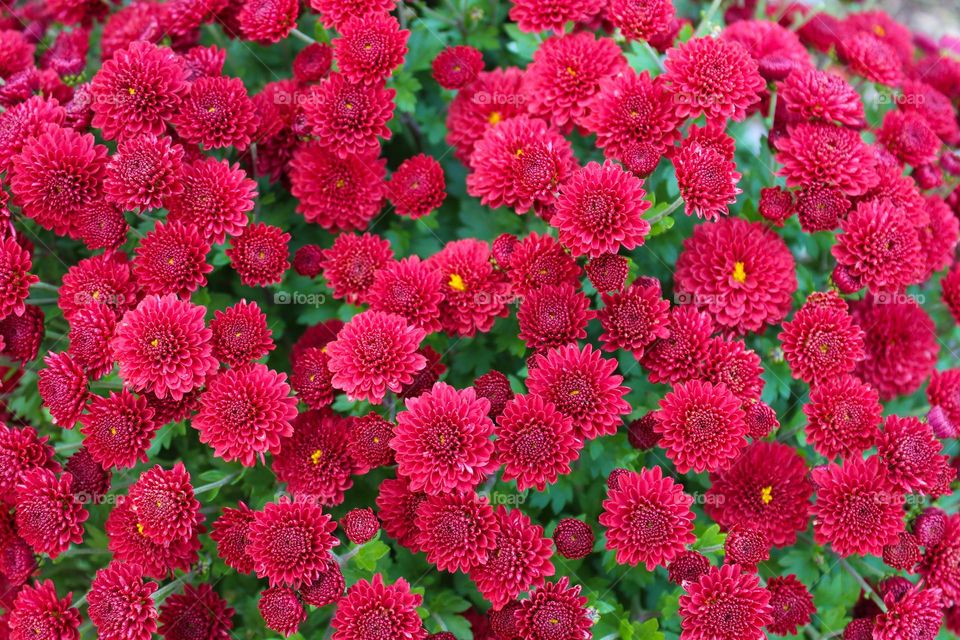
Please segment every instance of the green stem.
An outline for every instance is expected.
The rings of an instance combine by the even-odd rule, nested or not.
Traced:
[[[56,293],[60,292],[58,287],[48,283],[39,281],[32,284],[32,287],[43,290],[50,291]]]
[[[302,32],[298,28],[294,28],[290,30],[290,34],[300,40],[309,44],[313,44],[317,42],[315,39]]]
[[[667,208],[647,220],[652,226],[678,209],[683,203],[683,197],[679,197],[673,201]]]
[[[647,52],[654,60],[657,64],[661,72],[666,70],[663,60],[660,55],[647,41],[643,41],[642,45]]]
[[[234,472],[216,481],[201,486],[194,489],[194,495],[198,494],[218,488],[230,483],[233,480],[237,478],[240,474],[239,472]]]
[[[853,577],[868,596],[877,604],[881,611],[886,612],[886,607],[883,601],[870,585],[866,581],[859,572],[854,569],[845,558],[838,556],[838,563]]]
[[[712,23],[713,16],[717,13],[723,0],[713,0],[704,15],[698,26],[694,35],[696,37],[705,36]]]

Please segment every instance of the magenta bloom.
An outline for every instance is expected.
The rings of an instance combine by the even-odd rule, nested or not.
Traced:
[[[403,638],[407,640],[422,640],[427,637],[417,611],[422,602],[422,596],[411,592],[409,583],[402,577],[392,584],[385,584],[381,575],[377,572],[371,581],[361,580],[352,586],[339,602],[331,624],[336,630],[333,635],[333,640],[367,640],[372,637],[389,638]]]
[[[756,575],[742,572],[738,565],[725,565],[719,568],[712,567],[696,581],[686,586],[686,594],[680,596],[680,615],[682,619],[683,638],[693,640],[761,640],[766,637],[763,631],[764,626],[773,622],[770,592],[760,585]]]
[[[255,513],[249,529],[249,541],[247,552],[253,560],[258,578],[268,578],[271,585],[288,585],[294,587],[310,583],[325,573],[330,551],[340,543],[332,534],[336,527],[336,522],[328,515],[323,513],[321,507],[311,502],[292,502],[286,498],[281,498],[279,502],[268,503],[263,510]]]
[[[157,588],[157,584],[153,582],[143,582],[143,574],[139,566],[115,561],[103,569],[97,571],[87,597],[89,618],[97,629],[98,637],[104,640],[150,640],[157,627],[158,614],[155,607],[152,595]]]

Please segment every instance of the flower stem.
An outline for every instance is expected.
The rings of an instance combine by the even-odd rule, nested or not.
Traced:
[[[230,483],[233,480],[237,478],[240,474],[239,472],[234,472],[216,481],[201,486],[194,489],[194,493],[198,494],[218,488]]]
[[[317,43],[315,39],[302,32],[298,28],[294,28],[290,30],[290,34],[300,40],[309,44]]]
[[[39,281],[32,284],[32,287],[56,293],[59,291],[58,287],[48,283]]]
[[[679,197],[673,201],[667,208],[647,220],[651,226],[655,224],[672,213],[680,207],[683,203],[682,197]]]
[[[866,581],[858,571],[852,567],[846,559],[838,556],[838,563],[853,577],[868,596],[877,604],[881,611],[886,612],[886,607],[883,601],[870,585]]]
[[[345,568],[351,558],[357,555],[362,547],[362,545],[356,545],[349,551],[341,556],[331,551],[332,556],[341,568]]]

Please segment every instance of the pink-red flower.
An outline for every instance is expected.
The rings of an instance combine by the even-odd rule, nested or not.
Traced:
[[[20,316],[26,311],[25,301],[29,295],[29,287],[39,281],[39,277],[28,272],[32,265],[30,252],[23,247],[12,237],[0,240],[0,288],[4,292],[0,298],[0,318],[13,314]]]
[[[687,216],[693,215],[708,220],[715,220],[729,214],[728,206],[736,202],[737,197],[742,191],[737,185],[741,177],[734,162],[714,148],[701,144],[693,138],[689,138],[681,143],[680,148],[671,158],[681,195],[684,201],[684,210]]]
[[[122,209],[143,211],[161,208],[166,200],[182,192],[181,173],[184,150],[180,145],[172,143],[170,137],[146,134],[127,138],[119,142],[117,152],[111,157],[106,169],[103,188],[107,199]]]
[[[308,411],[297,416],[293,421],[293,434],[281,440],[279,449],[274,456],[272,468],[279,481],[287,483],[287,490],[299,499],[306,499],[324,506],[337,505],[344,501],[344,493],[354,485],[350,475],[358,471],[358,467],[349,454],[348,445],[349,420],[330,412],[318,411]]]
[[[85,435],[84,445],[94,460],[105,468],[131,468],[138,462],[148,462],[147,451],[156,432],[161,426],[154,418],[155,413],[144,396],[137,397],[124,389],[119,394],[112,392],[106,397],[100,396],[94,397],[85,414],[80,417],[80,432]]]
[[[144,582],[141,568],[136,565],[114,561],[105,568],[98,570],[92,582],[90,591],[87,596],[89,618],[97,629],[98,637],[104,640],[150,640],[157,629],[158,614],[154,605],[153,594],[157,588],[157,584],[153,582]]]
[[[247,213],[254,208],[254,200],[257,196],[256,183],[236,164],[231,165],[227,160],[218,160],[212,157],[205,157],[183,165],[180,181],[183,188],[179,193],[172,194],[165,203],[168,210],[168,222],[178,222],[195,225],[209,243],[222,243],[226,237],[239,235],[248,222]]]
[[[20,478],[16,487],[16,507],[15,520],[18,534],[38,553],[45,553],[54,558],[68,549],[71,543],[80,544],[83,539],[83,523],[88,519],[88,513],[74,495],[72,474],[64,473],[59,477],[50,469],[36,468],[25,472]]]
[[[411,592],[410,584],[402,577],[392,584],[385,584],[382,575],[376,573],[371,581],[361,580],[353,585],[339,602],[331,624],[334,629],[333,640],[366,640],[394,638],[402,638],[412,640],[424,640],[426,634],[417,611],[422,602],[422,596]]]
[[[371,13],[364,16],[351,18],[337,28],[341,36],[332,41],[338,65],[338,70],[350,81],[355,83],[376,84],[387,78],[402,63],[407,52],[406,42],[410,34],[409,30],[401,29],[397,19],[385,13]]]
[[[436,565],[439,570],[452,572],[461,571],[466,572],[485,562],[497,549],[499,526],[497,518],[487,499],[471,491],[456,491],[431,495],[418,506],[415,517],[418,530],[416,541],[420,549],[426,553],[427,561]]]
[[[259,359],[275,348],[272,338],[272,333],[267,323],[267,317],[255,302],[241,301],[223,310],[214,311],[214,318],[210,321],[212,353],[217,359],[235,368]]]
[[[136,250],[136,256],[133,261],[133,271],[139,286],[146,294],[163,295],[172,293],[182,298],[189,298],[191,293],[207,283],[206,275],[214,269],[206,260],[211,247],[194,225],[183,225],[176,221],[158,225],[142,238]]]
[[[442,205],[446,197],[446,183],[443,169],[439,162],[431,156],[419,154],[403,161],[392,175],[387,187],[387,197],[398,215],[405,216],[416,219],[427,215]]]
[[[521,601],[519,607],[514,613],[514,618],[519,637],[531,640],[586,640],[591,637],[590,629],[594,622],[586,607],[588,599],[581,595],[580,585],[571,586],[567,577],[563,577],[557,583],[548,583],[532,592],[529,597]]]
[[[228,606],[226,601],[208,583],[202,583],[198,586],[186,584],[182,593],[174,594],[166,598],[160,608],[159,617],[159,634],[166,640],[187,640],[191,638],[201,638],[205,640],[229,640],[232,636],[234,609]]]
[[[584,22],[601,12],[604,7],[603,0],[512,0],[512,6],[509,13],[510,20],[516,23],[519,29],[524,32],[535,32],[551,30],[562,34],[566,22]]]
[[[385,88],[382,81],[370,84],[353,82],[342,73],[333,73],[319,84],[314,86],[304,106],[306,121],[321,144],[342,160],[352,155],[370,156],[376,154],[379,147],[379,137],[387,141],[393,135],[386,125],[393,115],[395,90]]]
[[[695,582],[691,582],[686,588],[686,593],[680,596],[679,603],[683,638],[691,640],[760,640],[766,637],[762,628],[772,622],[771,594],[760,584],[756,575],[744,572],[736,565],[713,566]]]
[[[323,251],[322,273],[335,298],[342,298],[352,303],[369,301],[371,286],[378,271],[393,260],[393,252],[389,241],[371,233],[358,234],[342,233],[337,236],[330,248]]]
[[[434,59],[432,63],[432,76],[441,87],[452,90],[462,89],[471,83],[483,69],[484,65],[482,53],[475,48],[467,45],[458,45],[445,47]]]
[[[279,227],[262,223],[257,223],[244,227],[241,235],[231,238],[230,248],[225,251],[230,260],[230,264],[237,272],[242,283],[248,286],[264,286],[280,282],[290,266],[289,257],[289,243],[291,236]]]
[[[812,123],[801,123],[791,129],[788,136],[776,137],[777,159],[784,165],[777,175],[785,176],[788,186],[807,186],[815,184],[823,184],[835,186],[851,197],[861,195],[878,184],[879,178],[876,168],[877,163],[874,151],[865,144],[856,130],[828,124]]]
[[[310,501],[292,501],[282,497],[278,502],[267,503],[262,510],[255,512],[253,521],[249,525],[247,552],[253,560],[257,576],[261,578],[268,578],[271,586],[286,585],[294,587],[310,583],[324,573],[330,552],[340,542],[332,535],[337,523],[328,515],[323,513],[320,506]]]
[[[570,464],[577,459],[583,444],[577,435],[572,420],[559,412],[553,404],[536,395],[517,396],[507,403],[497,419],[496,459],[498,463],[504,466],[502,479],[506,481],[516,478],[518,491],[523,491],[532,486],[543,492],[547,484],[555,483],[559,475],[570,473]]]
[[[76,608],[71,606],[72,593],[68,593],[62,600],[57,595],[54,583],[49,580],[35,582],[33,586],[24,586],[17,594],[7,620],[11,640],[79,640],[80,614]]]
[[[531,291],[524,297],[517,312],[519,331],[518,337],[532,350],[541,350],[570,344],[586,338],[586,326],[594,314],[589,308],[589,299],[570,284],[545,286]]]

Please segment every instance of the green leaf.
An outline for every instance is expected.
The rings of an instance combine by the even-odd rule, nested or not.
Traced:
[[[376,538],[364,544],[356,555],[352,560],[355,566],[365,571],[372,572],[376,569],[378,561],[390,552],[390,547],[383,542],[379,538]]]

